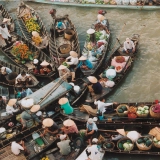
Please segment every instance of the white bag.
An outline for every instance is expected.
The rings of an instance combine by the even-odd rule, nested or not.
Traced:
[[[21,106],[27,109],[30,109],[34,104],[34,100],[32,98],[28,98],[28,99],[25,98],[21,100]]]

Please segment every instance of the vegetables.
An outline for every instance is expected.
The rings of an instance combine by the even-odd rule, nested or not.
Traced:
[[[125,113],[123,112],[128,113],[124,111],[127,111],[127,107],[125,106],[121,106],[118,110],[119,113]]]
[[[133,145],[132,143],[127,142],[123,144],[124,151],[130,151],[132,149]]]
[[[146,115],[146,117],[149,113],[149,107],[147,106],[138,106],[138,108],[137,112],[136,112],[138,116],[140,116],[143,115],[141,116]]]
[[[118,148],[121,150],[127,151],[131,151],[133,147],[133,142],[129,139],[124,139],[126,140],[119,141],[118,144]]]
[[[139,143],[142,148],[148,147],[152,144],[152,140],[148,137],[142,137],[137,140],[138,145]]]
[[[39,46],[42,41],[42,39],[39,35],[38,37],[33,36],[32,39],[32,41],[36,44],[34,45]]]
[[[121,63],[125,62],[125,58],[122,56],[116,56],[115,60],[117,63]]]

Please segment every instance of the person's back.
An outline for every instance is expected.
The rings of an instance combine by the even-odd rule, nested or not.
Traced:
[[[73,113],[73,109],[68,102],[62,105],[61,106],[62,109],[64,109],[64,113],[66,114],[70,114]]]
[[[67,155],[71,152],[71,148],[69,144],[70,142],[70,140],[65,140],[58,142],[57,145],[60,149],[60,153],[63,155]]]
[[[95,94],[101,94],[102,92],[103,87],[102,86],[98,81],[96,84],[95,82],[92,86],[93,89]]]
[[[19,144],[14,141],[11,143],[11,150],[13,154],[18,155],[20,154],[20,150],[24,150],[24,148]]]

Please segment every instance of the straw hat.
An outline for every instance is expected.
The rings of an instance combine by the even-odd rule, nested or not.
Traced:
[[[40,109],[40,105],[33,105],[31,109],[29,110],[34,113],[38,111]]]
[[[99,14],[98,13],[97,18],[99,21],[103,21],[105,18],[103,15]]]
[[[6,73],[5,70],[7,68],[3,67],[1,68],[1,72],[2,74]]]
[[[60,140],[64,140],[67,136],[65,133],[64,135],[60,135]]]
[[[84,56],[82,56],[78,59],[81,60],[86,60],[88,59]]]
[[[3,20],[3,24],[4,23],[8,21],[10,21],[10,19],[4,18]]]
[[[117,129],[117,132],[122,135],[125,136],[126,136],[126,134],[124,130],[125,129]]]
[[[87,30],[87,34],[91,34],[95,33],[95,30],[91,28]]]
[[[39,62],[38,59],[34,59],[33,62],[35,64],[37,64]]]
[[[63,124],[64,126],[68,126],[69,127],[74,125],[75,123],[73,120],[69,119],[68,119],[64,121]]]
[[[10,99],[7,105],[9,106],[13,106],[17,101],[17,99]]]
[[[89,123],[93,123],[94,122],[92,118],[89,118],[87,122]]]
[[[88,76],[90,77],[87,77],[90,82],[93,83],[97,83],[98,82],[97,78],[93,76]]]
[[[130,42],[130,38],[126,38],[126,42]]]
[[[92,141],[93,142],[97,143],[98,141],[98,139],[97,138],[93,138]]]
[[[63,65],[60,65],[58,69],[59,70],[66,69],[67,67]]]
[[[28,98],[28,99],[25,98],[21,100],[21,106],[27,109],[31,108],[34,104],[34,100],[32,98]]]
[[[70,51],[70,55],[75,58],[79,57],[78,56],[78,54],[74,51]]]
[[[44,60],[40,65],[42,66],[46,66],[50,64]]]
[[[59,99],[59,102],[57,102],[61,105],[62,105],[68,102],[68,99],[64,97],[64,98]]]
[[[48,118],[44,119],[42,123],[44,127],[51,127],[54,123],[54,122],[51,118]]]
[[[35,31],[32,31],[32,36],[38,37],[39,35],[39,33]]]

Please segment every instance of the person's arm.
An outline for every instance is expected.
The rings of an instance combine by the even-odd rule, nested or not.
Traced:
[[[98,105],[98,102],[95,98],[94,104],[97,105]]]
[[[104,103],[106,107],[114,104],[112,103]]]
[[[133,50],[134,52],[135,50],[135,46],[133,41],[131,41],[132,46]]]
[[[76,68],[78,68],[82,66],[82,61],[80,61]]]
[[[70,56],[66,58],[66,60],[71,59],[71,56]]]
[[[18,145],[18,149],[23,150],[25,149],[19,144]]]
[[[124,50],[127,51],[126,44],[126,42],[124,42]]]

